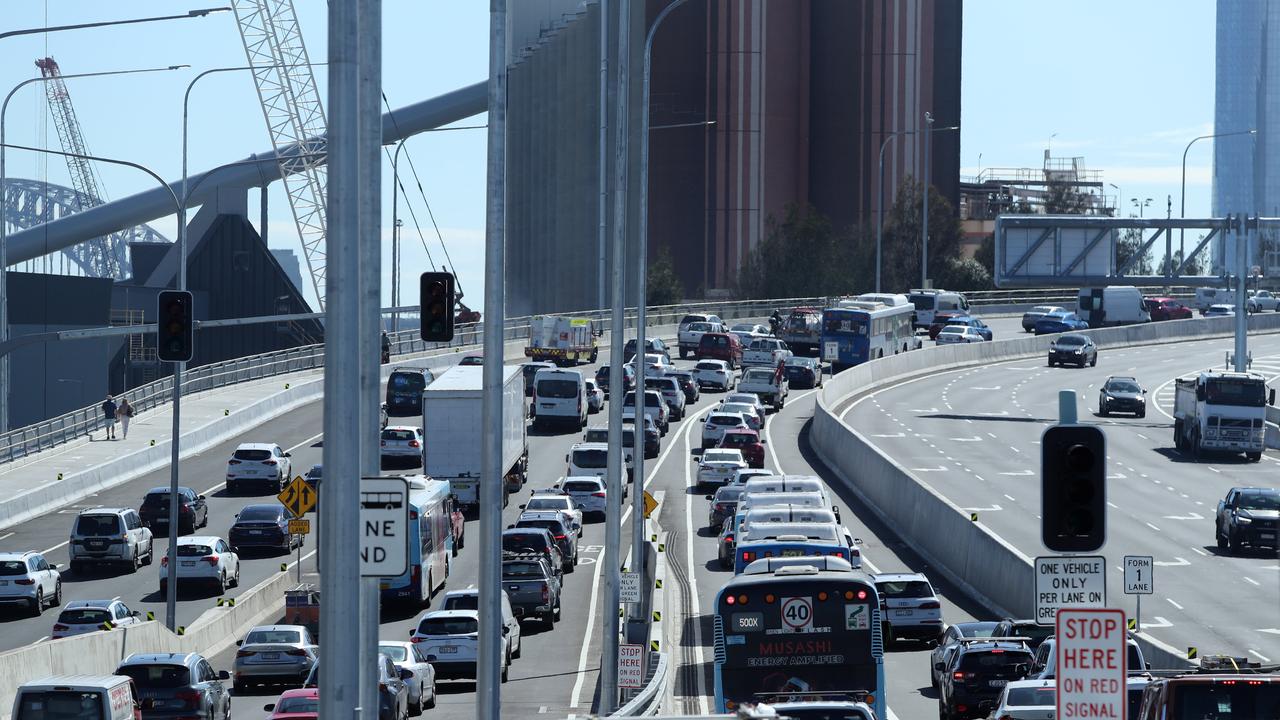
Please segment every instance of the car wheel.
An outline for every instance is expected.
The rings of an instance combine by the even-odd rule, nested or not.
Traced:
[[[1215,526],[1215,536],[1216,544],[1219,549],[1226,549],[1228,546],[1228,539],[1222,531],[1220,526]]]
[[[1231,554],[1236,554],[1240,552],[1242,544],[1236,533],[1228,533],[1228,543]]]
[[[240,568],[238,563],[236,569],[230,584],[231,587],[239,587],[240,583]]]
[[[1108,415],[1105,404],[1101,402],[1099,404],[1098,413],[1100,416],[1105,417]]]
[[[555,620],[557,621],[561,620],[561,605],[558,600],[557,603],[554,607],[552,612]]]
[[[62,604],[62,591],[60,579],[56,584],[54,594],[52,600],[51,607],[60,607]]]
[[[36,594],[31,604],[30,610],[33,617],[39,617],[43,612],[45,605],[43,591],[41,587],[37,587]]]
[[[1145,418],[1145,408],[1143,409],[1138,411],[1136,415],[1136,417],[1141,418]]]
[[[502,668],[501,679],[501,683],[505,684],[508,680],[509,674],[509,664],[505,662]]]
[[[1094,354],[1090,362],[1090,367],[1095,367],[1097,364],[1098,359],[1096,354]]]
[[[428,700],[426,701],[425,706],[428,709],[432,709],[436,707],[436,691],[434,685],[430,689],[430,695]]]
[[[421,715],[423,712],[423,708],[425,688],[420,687],[417,701],[409,704],[408,711],[408,715],[415,717]]]
[[[1049,359],[1047,364],[1050,368],[1054,367],[1054,361],[1051,359]]]
[[[133,558],[129,561],[131,573],[136,573],[143,563],[142,560],[142,556],[139,548],[135,548],[133,552]]]

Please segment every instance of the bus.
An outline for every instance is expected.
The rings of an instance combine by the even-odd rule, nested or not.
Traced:
[[[431,479],[424,475],[406,476],[409,486],[409,566],[407,572],[397,577],[379,579],[382,602],[407,601],[415,606],[423,606],[437,590],[444,585],[450,569],[449,563],[455,536],[450,482]]]
[[[735,574],[741,574],[751,562],[759,559],[816,556],[840,557],[852,564],[851,543],[846,543],[842,529],[833,522],[756,522],[739,529],[735,550]]]
[[[802,565],[759,561],[742,574],[734,576],[717,594],[713,618],[713,665],[715,713],[735,713],[743,703],[794,701],[845,694],[851,697],[865,693],[863,700],[873,707],[878,718],[887,718],[880,611],[877,591],[870,576],[837,558],[816,558]]]
[[[841,306],[824,310],[822,321],[822,360],[831,363],[833,373],[867,361],[909,350],[917,346],[911,321],[914,309],[911,305],[889,306],[879,303],[844,301]]]

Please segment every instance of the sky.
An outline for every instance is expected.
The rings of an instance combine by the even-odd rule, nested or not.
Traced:
[[[1148,216],[1179,211],[1182,152],[1190,138],[1213,132],[1214,0],[1077,0],[1053,3],[1019,0],[964,0],[961,174],[976,175],[982,168],[1040,167],[1046,148],[1055,156],[1079,156],[1107,182],[1120,186],[1127,210],[1137,213],[1130,199],[1153,200],[1142,212]],[[0,90],[39,74],[32,61],[51,54],[66,74],[190,64],[187,70],[68,80],[67,84],[90,152],[141,163],[166,178],[180,178],[182,97],[187,84],[201,70],[247,63],[234,16],[226,11],[203,18],[10,38],[0,43]],[[488,3],[481,0],[383,0],[383,89],[393,109],[486,79]],[[478,308],[481,304],[485,210],[485,130],[459,130],[418,135],[406,145],[469,301]],[[238,72],[205,77],[192,91],[189,167],[195,172],[269,149],[270,142],[250,74]],[[4,0],[0,30],[159,15],[228,4],[231,0],[131,0],[126,4],[91,0]],[[21,89],[11,102],[6,126],[9,142],[56,149],[60,146],[39,83]],[[1211,140],[1195,144],[1187,158],[1187,217],[1207,216],[1210,205]],[[402,304],[416,304],[415,275],[430,265],[402,198]],[[310,58],[321,63],[327,52],[327,4],[321,0],[294,0]],[[71,184],[63,159],[12,150],[8,155],[8,175]],[[269,245],[302,252],[281,183],[274,183],[268,196]],[[154,181],[136,170],[99,165],[106,197],[119,198],[154,187]],[[405,161],[400,173],[435,264],[442,264],[440,245]],[[390,304],[391,179],[389,159],[383,171],[384,304]],[[168,217],[152,225],[172,239],[176,223]],[[259,215],[257,193],[251,193],[249,215],[256,224]],[[325,68],[315,72],[323,96]],[[484,124],[483,115],[458,124]]]

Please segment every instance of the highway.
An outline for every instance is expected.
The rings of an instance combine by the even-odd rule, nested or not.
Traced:
[[[1143,630],[1174,648],[1198,647],[1201,654],[1216,651],[1249,654],[1253,660],[1280,661],[1280,634],[1276,630],[1280,595],[1280,567],[1274,554],[1252,552],[1233,557],[1215,547],[1213,518],[1217,503],[1233,485],[1273,485],[1280,474],[1280,456],[1269,450],[1259,464],[1226,455],[1196,461],[1172,448],[1172,380],[1203,369],[1222,368],[1231,338],[1111,351],[1100,346],[1096,368],[1049,368],[1044,359],[1034,358],[933,374],[876,391],[842,408],[843,419],[919,478],[960,506],[979,514],[979,519],[1029,557],[1049,553],[1040,545],[1039,529],[1039,437],[1044,427],[1057,421],[1059,389],[1074,389],[1079,397],[1079,421],[1102,426],[1108,439],[1108,542],[1103,551],[1114,570],[1108,583],[1109,603],[1134,613],[1134,601],[1121,595],[1120,565],[1123,554],[1152,555],[1155,560],[1155,594],[1143,602]],[[1099,388],[1109,375],[1133,375],[1149,392],[1146,418],[1096,415]],[[1280,336],[1265,335],[1250,339],[1255,368],[1274,384],[1280,373]]]

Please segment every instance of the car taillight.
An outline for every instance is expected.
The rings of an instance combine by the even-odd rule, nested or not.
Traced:
[[[231,459],[228,464],[232,465],[236,465],[241,464],[241,460]]]
[[[209,556],[202,558],[205,561],[211,565],[209,566],[216,567],[218,564],[219,560],[218,556]]]
[[[276,466],[277,462],[274,460],[263,461],[264,466],[265,465],[272,466]]]
[[[19,585],[33,585],[36,581],[33,579],[19,579],[14,582]]]
[[[549,600],[549,587],[544,584],[541,589],[541,597],[544,602]]]
[[[592,497],[604,498],[606,497],[606,493],[602,491],[600,492],[596,492],[592,493]]]
[[[191,514],[193,511],[193,507],[187,504],[182,504],[184,505],[180,505],[179,510],[180,514]]]
[[[421,564],[414,564],[411,568],[411,580],[410,582],[411,586],[419,586],[421,578]]]
[[[412,440],[410,441],[409,442],[409,447],[417,448],[420,447],[420,443],[416,440]]]
[[[383,447],[387,446],[386,445],[386,441],[381,439],[380,444]]]
[[[755,553],[748,551],[744,551],[742,554],[742,558],[744,562],[750,562],[755,559]]]
[[[256,655],[256,651],[242,649],[237,651],[236,656],[237,658],[246,657],[250,657]]]
[[[52,627],[54,631],[64,631],[69,629],[69,626],[61,624],[56,624]]]
[[[411,637],[411,643],[417,644],[425,641],[425,638],[421,637],[415,635]]]
[[[166,567],[168,563],[168,559],[167,555],[161,558],[161,563],[162,567]]]
[[[953,679],[957,681],[964,681],[967,679],[971,679],[976,675],[973,673],[969,673],[958,671],[953,672]]]
[[[558,534],[553,536],[554,539],[558,541],[565,540],[567,536],[563,534]]]
[[[302,649],[292,649],[285,652],[286,655],[295,656],[306,656],[306,651]]]
[[[199,705],[202,700],[201,694],[198,690],[190,689],[181,689],[174,695],[175,699],[191,706]]]
[[[724,538],[724,542],[728,543],[732,543],[734,541],[734,537],[732,534],[728,535]]]
[[[930,601],[922,603],[917,607],[920,609],[940,609],[940,602],[934,601]]]

